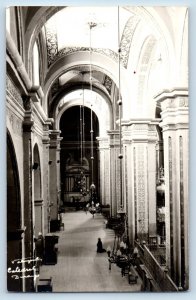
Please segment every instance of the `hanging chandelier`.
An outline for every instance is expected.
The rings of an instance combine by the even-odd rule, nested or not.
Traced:
[[[80,104],[80,151],[81,149],[80,156],[81,156],[80,159],[81,163],[80,170],[80,178],[79,182],[80,188],[80,193],[83,195],[81,196],[85,196],[87,195],[86,180],[85,171],[83,165],[83,163],[85,155],[85,132],[84,128],[85,124],[84,119],[84,89],[82,85],[82,100],[83,98],[82,107]]]
[[[90,131],[91,141],[91,183],[90,187],[91,197],[92,202],[94,202],[96,187],[94,183],[94,153],[93,136],[94,133],[93,128],[93,118],[92,101],[92,34],[92,29],[97,26],[97,23],[91,21],[91,22],[88,23],[90,32],[90,45],[89,49],[90,63],[90,73],[89,80],[90,84],[91,102],[91,127]]]
[[[122,147],[122,106],[121,87],[121,71],[120,67],[121,61],[121,56],[120,37],[120,16],[119,5],[118,7],[118,76],[119,84],[118,95],[118,99],[117,103],[119,107],[119,155],[118,155],[120,166],[120,201],[118,209],[118,213],[124,213],[123,197],[122,184],[123,186],[122,179],[122,158],[123,160]]]

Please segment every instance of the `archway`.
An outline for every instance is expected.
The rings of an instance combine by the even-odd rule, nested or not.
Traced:
[[[63,138],[61,142],[61,182],[62,202],[66,205],[78,207],[80,201],[82,207],[90,198],[90,186],[93,181],[96,187],[96,201],[98,201],[99,195],[99,177],[98,173],[99,165],[99,155],[97,151],[97,143],[96,138],[99,134],[99,126],[98,119],[94,112],[87,107],[82,107],[77,105],[69,108],[61,115],[60,124],[61,135]],[[84,126],[82,130],[80,121],[81,113],[81,108],[83,111]],[[81,171],[85,177],[85,186],[81,187]],[[93,142],[91,145],[91,119],[93,126]],[[81,138],[80,133],[83,129],[83,143],[81,147]],[[93,169],[91,161],[92,152],[92,146],[93,148],[93,154],[94,158],[93,163]],[[92,120],[91,117],[91,111],[92,113]],[[80,151],[82,146],[82,152]]]
[[[14,270],[16,266],[16,260],[21,260],[22,256],[22,235],[23,231],[21,228],[21,207],[20,184],[19,179],[18,168],[14,146],[11,137],[9,133],[7,133],[7,271],[8,269],[7,278],[7,287],[8,291],[22,291],[22,279],[15,273],[11,273],[11,270]]]

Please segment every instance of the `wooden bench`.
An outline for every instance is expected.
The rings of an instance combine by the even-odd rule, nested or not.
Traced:
[[[52,292],[52,277],[48,278],[44,278],[40,279],[39,280],[37,287],[37,291],[40,292]]]
[[[137,282],[138,276],[133,274],[131,271],[128,273],[128,280],[129,284],[136,284]]]

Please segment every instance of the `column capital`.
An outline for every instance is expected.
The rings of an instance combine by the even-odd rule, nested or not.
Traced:
[[[31,111],[27,111],[29,112],[25,112],[25,114],[23,124],[23,132],[34,132],[34,120],[33,115]]]
[[[122,134],[124,143],[141,142],[154,142],[158,140],[157,132],[157,128],[155,127],[159,124],[160,120],[161,119],[139,119],[135,120],[131,119],[133,120],[124,121],[122,124]]]
[[[165,90],[154,98],[156,100],[159,107],[161,108],[162,112],[161,111],[162,122],[160,123],[160,127],[162,127],[164,131],[169,130],[171,130],[188,129],[188,125],[189,121],[188,116],[189,112],[188,107],[188,89],[186,88],[175,88],[171,90]]]
[[[120,135],[119,130],[110,130],[108,131],[107,132],[109,137],[109,141],[110,147],[119,147],[119,139]]]
[[[104,149],[108,149],[109,147],[109,137],[105,136],[107,137],[98,137],[96,138],[99,143],[99,148],[100,150]]]
[[[50,132],[49,130],[50,144],[50,148],[58,148],[60,145],[60,141],[64,138],[60,137],[60,135],[61,131],[59,130],[51,130]]]
[[[182,87],[175,87],[177,88],[170,89],[166,89],[154,97],[154,98],[157,103],[160,108],[161,106],[162,111],[164,111],[168,109],[176,109],[184,107],[188,107],[188,88]]]

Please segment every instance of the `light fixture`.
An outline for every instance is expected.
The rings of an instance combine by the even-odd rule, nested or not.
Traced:
[[[85,155],[85,133],[84,128],[85,124],[84,119],[84,89],[82,84],[82,94],[83,100],[82,107],[80,104],[80,146],[81,150],[80,154],[81,156],[80,161],[81,159],[80,174],[80,178],[79,182],[80,186],[80,193],[83,195],[81,196],[85,196],[87,195],[86,184],[86,177],[84,171],[83,163]]]
[[[122,161],[123,157],[122,150],[122,130],[121,126],[122,120],[122,106],[121,87],[121,65],[120,67],[121,61],[121,56],[120,37],[120,14],[119,5],[118,8],[118,76],[119,84],[118,95],[118,99],[117,103],[119,107],[119,147],[119,152],[120,152],[118,156],[120,165],[120,204],[119,213],[123,213],[124,212],[123,203],[122,183]]]
[[[91,184],[90,188],[91,192],[91,200],[94,201],[95,191],[96,188],[94,182],[94,157],[93,140],[93,132],[94,134],[93,127],[93,118],[92,101],[92,39],[91,32],[92,34],[92,29],[97,26],[97,23],[93,22],[89,22],[90,36],[90,45],[89,49],[90,61],[90,71],[89,80],[90,84],[91,102],[91,127],[90,131],[91,139]]]

